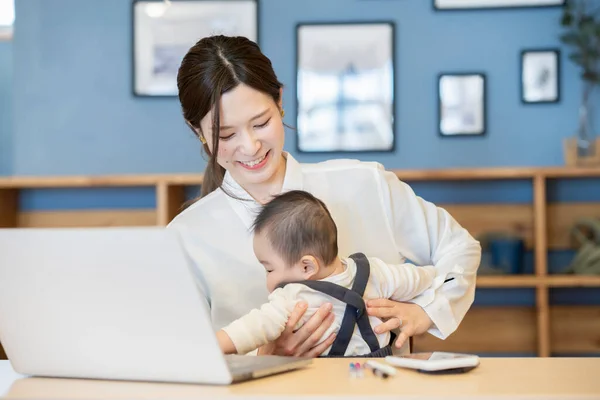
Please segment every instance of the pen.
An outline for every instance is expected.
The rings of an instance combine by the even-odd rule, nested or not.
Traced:
[[[388,365],[375,361],[370,360],[365,363],[367,368],[371,369],[374,375],[378,376],[386,380],[389,376],[396,376],[396,369]]]

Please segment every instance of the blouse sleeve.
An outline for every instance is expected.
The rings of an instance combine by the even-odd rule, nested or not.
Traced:
[[[438,337],[444,339],[454,332],[473,303],[476,283],[476,274],[481,258],[481,246],[447,211],[417,196],[407,184],[399,180],[395,174],[380,167],[379,186],[390,227],[398,252],[414,263],[425,266],[430,264],[436,268],[436,276],[431,287],[410,301],[421,306],[433,321],[433,325],[429,332]]]

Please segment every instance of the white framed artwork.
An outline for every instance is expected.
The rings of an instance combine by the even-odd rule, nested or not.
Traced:
[[[199,0],[167,1],[133,0],[133,92],[135,96],[177,96],[176,77],[181,61],[188,50],[198,41],[204,37],[219,34],[244,36],[258,43],[258,0]]]
[[[439,132],[442,137],[463,136],[483,136],[486,131],[486,78],[484,73],[441,73],[438,78],[438,92]]]
[[[439,10],[455,10],[478,9],[512,8],[531,7],[553,7],[562,6],[565,4],[565,0],[433,0],[434,9]]]
[[[297,86],[297,148],[299,152],[323,153],[332,152],[393,152],[395,143],[394,92],[395,26],[393,22],[360,22],[311,23],[297,25]]]
[[[538,50],[523,50],[521,53],[521,99],[523,103],[555,103],[560,101],[560,51],[557,49],[540,49]]]

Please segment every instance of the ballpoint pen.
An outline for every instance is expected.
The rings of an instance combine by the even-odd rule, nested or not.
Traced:
[[[365,363],[366,367],[372,370],[373,374],[382,378],[386,379],[391,376],[396,376],[396,369],[390,366],[373,360],[370,360]]]

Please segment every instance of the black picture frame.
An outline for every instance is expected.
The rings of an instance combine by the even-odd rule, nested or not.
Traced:
[[[561,98],[561,51],[557,48],[539,48],[535,49],[523,49],[520,54],[520,96],[522,104],[544,104],[559,103]]]
[[[438,134],[442,137],[484,137],[487,132],[487,75],[483,72],[440,72],[437,77],[438,107]]]
[[[153,97],[160,98],[177,96],[176,75],[183,56],[201,38],[215,34],[242,35],[259,44],[259,0],[176,0],[168,2],[161,0],[131,0],[131,25],[132,67],[131,89],[134,97]],[[179,28],[181,33],[173,32]]]
[[[462,5],[456,5],[457,1],[455,0],[432,0],[432,6],[435,11],[454,11],[477,10],[495,10],[518,9],[537,8],[560,7],[564,7],[566,4],[566,0],[523,0],[519,3],[515,4],[514,1],[502,0],[468,0],[472,4],[466,4],[465,0],[462,0]]]
[[[396,145],[396,53],[396,22],[389,20],[366,20],[362,21],[304,22],[296,23],[296,55],[295,64],[296,94],[295,99],[296,121],[296,150],[300,153],[322,154],[337,153],[371,153],[394,152]],[[380,77],[387,76],[379,86],[365,85],[360,88],[361,95],[368,99],[360,99],[353,97],[346,92],[332,89],[328,85],[333,79],[339,79],[339,87],[348,87],[356,93],[356,86],[368,79],[366,75],[368,71]],[[382,125],[381,118],[390,121]],[[319,125],[318,118],[325,122]],[[376,37],[380,40],[367,41]],[[320,94],[314,94],[316,89]],[[360,139],[359,134],[365,135]]]

